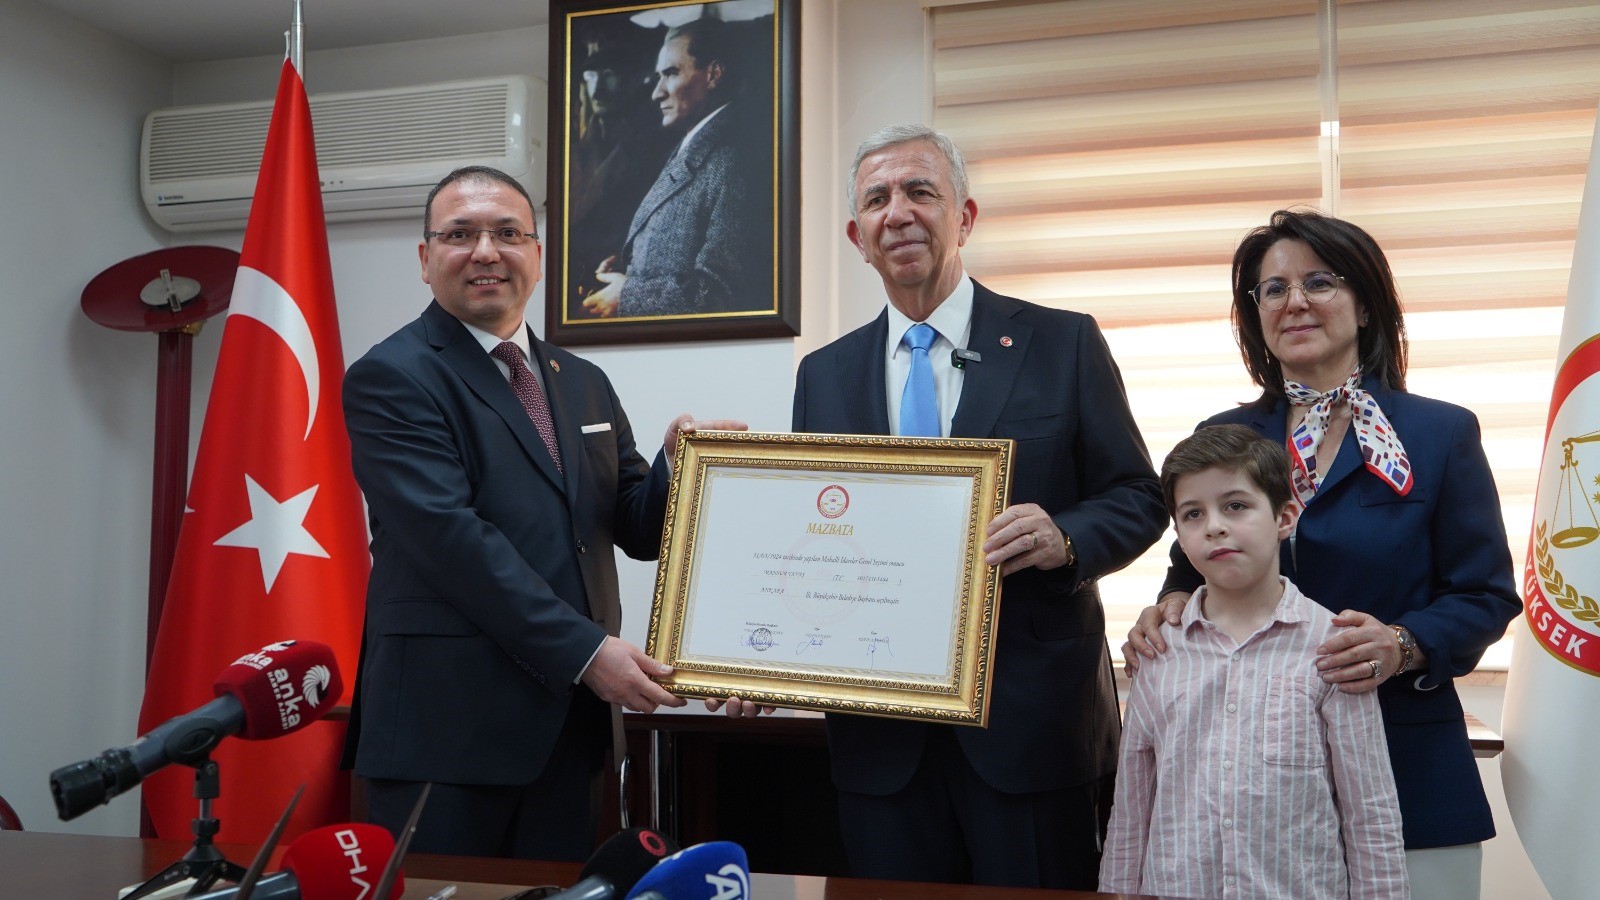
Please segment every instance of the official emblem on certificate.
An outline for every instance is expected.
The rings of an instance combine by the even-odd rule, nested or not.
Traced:
[[[985,726],[995,627],[1000,601],[999,569],[985,565],[981,548],[987,523],[1006,508],[1012,441],[703,431],[680,439],[647,641],[647,654],[675,667],[663,686],[682,696],[743,699],[778,706]]]

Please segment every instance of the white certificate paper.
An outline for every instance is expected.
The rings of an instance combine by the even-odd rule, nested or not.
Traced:
[[[742,662],[862,672],[903,679],[948,683],[953,675],[955,625],[970,517],[971,479],[957,476],[876,474],[846,480],[828,472],[719,468],[706,474],[705,503],[725,513],[705,522],[697,536],[696,563],[690,577],[683,657],[708,662]]]

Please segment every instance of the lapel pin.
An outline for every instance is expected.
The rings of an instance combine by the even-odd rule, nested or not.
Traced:
[[[999,339],[1000,346],[1010,348],[1013,344],[1013,339],[1009,336],[1001,336]]]
[[[558,361],[554,359],[549,360],[549,364],[553,371],[560,373],[560,366]]]

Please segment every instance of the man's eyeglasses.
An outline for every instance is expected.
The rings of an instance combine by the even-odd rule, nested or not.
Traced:
[[[1303,282],[1288,282],[1281,279],[1270,279],[1259,283],[1249,292],[1262,311],[1276,311],[1284,308],[1289,299],[1291,290],[1299,288],[1307,302],[1321,304],[1331,301],[1336,295],[1343,280],[1341,276],[1325,272],[1318,272],[1307,276]]]
[[[504,247],[520,246],[537,240],[537,232],[524,232],[513,226],[499,226],[501,227],[476,229],[468,228],[453,228],[441,231],[424,231],[424,239],[436,239],[444,245],[455,247],[475,246],[481,234],[487,233],[496,245]]]

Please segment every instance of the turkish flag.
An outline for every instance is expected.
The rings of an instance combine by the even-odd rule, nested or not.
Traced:
[[[343,363],[308,99],[297,69],[284,62],[200,441],[140,718],[141,733],[212,699],[214,678],[236,658],[271,642],[292,639],[318,640],[333,647],[346,684],[354,681],[370,562],[361,496],[354,480],[340,398]],[[230,737],[213,752],[222,781],[213,809],[222,826],[217,841],[261,842],[300,783],[308,785],[285,839],[318,825],[349,820],[349,779],[337,770],[345,724],[323,720],[278,740],[255,742]],[[191,769],[173,765],[144,781],[144,798],[159,837],[187,840],[197,810]]]

